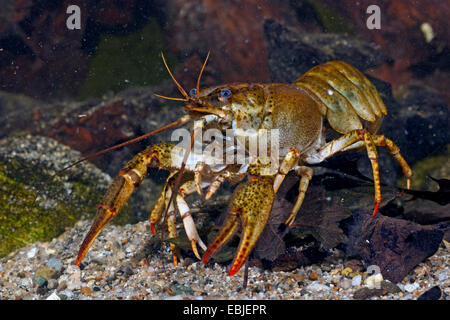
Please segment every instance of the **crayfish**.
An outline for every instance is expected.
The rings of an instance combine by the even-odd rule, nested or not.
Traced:
[[[393,141],[377,133],[387,109],[375,87],[361,72],[345,62],[331,61],[314,67],[291,84],[275,83],[266,84],[254,83],[235,83],[199,89],[200,79],[208,58],[206,58],[197,81],[197,86],[187,93],[173,76],[163,56],[164,64],[183,97],[179,98],[156,95],[161,98],[182,101],[187,114],[172,123],[129,142],[140,140],[167,129],[191,123],[191,144],[185,148],[169,143],[154,144],[138,154],[119,172],[103,199],[93,223],[79,250],[76,265],[80,264],[95,239],[108,222],[117,214],[146,175],[148,166],[170,171],[165,185],[150,215],[151,230],[154,235],[156,224],[166,218],[170,237],[176,237],[176,211],[180,214],[194,254],[206,264],[216,251],[234,235],[238,229],[242,229],[241,240],[229,274],[234,275],[246,261],[267,223],[274,201],[274,197],[285,177],[290,171],[294,171],[300,178],[298,197],[285,223],[292,225],[304,199],[313,171],[307,164],[317,164],[337,153],[354,149],[366,149],[372,168],[375,193],[375,202],[373,216],[377,213],[381,200],[377,147],[384,146],[400,165],[410,188],[412,172]],[[207,247],[199,236],[185,197],[196,192],[209,200],[225,181],[240,184],[234,190],[228,210],[227,217],[214,241]],[[215,164],[208,155],[191,152],[195,139],[203,129],[213,128],[223,133],[231,131],[239,141],[245,161]],[[250,153],[247,139],[263,130],[270,131],[276,129],[279,136],[278,145],[265,148],[266,159]],[[337,139],[326,141],[325,129],[326,125],[340,135]],[[181,256],[177,247],[171,243],[174,265]],[[224,150],[222,156],[226,153],[236,153],[238,148],[232,147]],[[198,252],[197,244],[205,251],[202,258]],[[109,148],[92,156],[114,149]]]

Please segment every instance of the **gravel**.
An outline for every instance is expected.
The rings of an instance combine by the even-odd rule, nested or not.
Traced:
[[[120,226],[108,225],[96,240],[80,268],[73,266],[81,242],[90,225],[90,221],[80,221],[72,228],[49,242],[39,242],[28,245],[0,259],[0,299],[52,300],[77,299],[188,299],[196,300],[213,299],[350,299],[358,298],[402,300],[415,299],[437,285],[442,291],[441,299],[450,300],[449,260],[450,256],[449,249],[443,243],[436,254],[420,264],[396,286],[385,280],[381,281],[381,288],[368,288],[365,281],[370,275],[360,270],[348,272],[344,265],[345,261],[341,258],[323,268],[319,265],[307,266],[288,272],[283,271],[263,270],[257,267],[250,267],[247,288],[242,288],[243,270],[233,277],[226,276],[226,266],[213,263],[204,266],[202,262],[187,258],[175,268],[171,262],[171,254],[167,244],[160,250],[149,250],[151,241],[159,238],[151,235],[148,221],[132,225]],[[334,249],[334,254],[341,257],[343,254]]]

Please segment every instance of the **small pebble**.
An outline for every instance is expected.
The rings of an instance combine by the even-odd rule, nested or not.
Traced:
[[[348,279],[343,279],[340,283],[340,287],[341,287],[346,290],[347,289],[351,288],[352,284],[352,281]]]
[[[47,267],[51,268],[58,272],[61,272],[63,266],[62,262],[58,259],[53,257],[49,259],[47,263]]]
[[[343,275],[347,275],[352,272],[352,269],[348,267],[344,269],[341,271],[342,276]]]
[[[30,259],[34,258],[38,250],[37,248],[34,248],[30,249],[27,253],[27,258]]]
[[[417,289],[415,285],[413,284],[407,284],[404,286],[404,290],[410,293],[416,290]]]
[[[353,287],[354,286],[359,286],[361,284],[362,280],[362,279],[361,275],[355,275],[357,276],[353,277],[351,281]]]
[[[51,295],[46,298],[46,300],[61,300],[61,299],[56,292],[53,292]]]
[[[313,281],[318,279],[318,274],[316,272],[312,272],[311,274],[310,272],[309,279],[312,280],[313,280]]]
[[[87,286],[83,286],[82,288],[81,286],[81,293],[87,296],[90,296],[92,294],[92,290]]]

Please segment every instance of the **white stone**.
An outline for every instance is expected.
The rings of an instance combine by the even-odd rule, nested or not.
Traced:
[[[413,284],[407,284],[404,286],[404,290],[411,293],[412,292],[416,290],[417,289],[415,285]]]
[[[30,249],[27,253],[27,258],[32,259],[30,258],[34,258],[38,250],[37,248],[34,248]]]
[[[61,300],[61,299],[56,293],[56,291],[54,292],[49,296],[45,299],[47,300]]]
[[[306,290],[315,291],[326,291],[330,290],[330,287],[327,286],[319,283],[314,282],[306,287]]]
[[[352,286],[359,286],[361,284],[362,280],[362,279],[361,275],[356,275],[356,276],[352,278]]]

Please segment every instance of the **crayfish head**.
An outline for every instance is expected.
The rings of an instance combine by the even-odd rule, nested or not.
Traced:
[[[264,110],[266,102],[266,92],[263,85],[242,83],[237,83],[205,88],[197,93],[194,88],[189,92],[192,100],[188,101],[185,108],[193,118],[197,114],[203,115],[208,114],[213,114],[225,121],[230,122],[234,122],[234,127],[243,129],[260,128],[262,122],[264,117]]]

